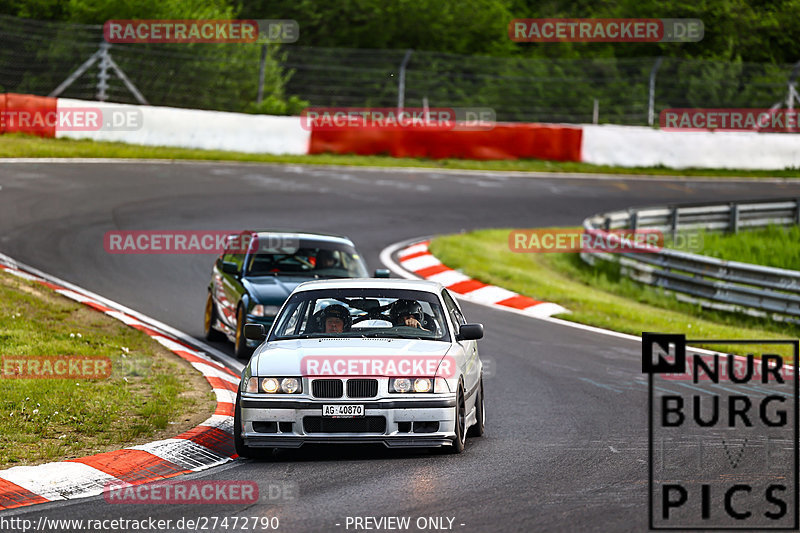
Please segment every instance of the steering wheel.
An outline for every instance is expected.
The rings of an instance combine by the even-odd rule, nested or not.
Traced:
[[[365,311],[366,314],[356,318],[351,322],[354,324],[359,323],[368,320],[380,320],[387,321],[391,323],[391,320],[387,316],[383,314],[384,309],[380,308],[380,307]]]

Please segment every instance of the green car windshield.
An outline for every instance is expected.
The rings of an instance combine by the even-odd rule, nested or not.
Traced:
[[[249,256],[246,272],[247,276],[293,275],[331,278],[340,277],[344,278],[363,277],[369,277],[363,260],[353,249],[343,247],[339,248],[329,247],[312,246],[301,247],[286,253],[275,253],[260,251]]]

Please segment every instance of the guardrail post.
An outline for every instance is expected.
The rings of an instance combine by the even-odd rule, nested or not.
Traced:
[[[629,224],[630,228],[634,233],[637,229],[638,221],[638,211],[634,210],[630,210],[629,213]]]
[[[800,225],[800,198],[796,199],[795,200],[796,205],[795,212],[795,223],[796,225]]]
[[[731,203],[730,206],[729,231],[734,233],[738,233],[739,219],[739,207],[738,203]]]
[[[674,242],[676,240],[676,236],[678,231],[678,219],[679,213],[677,207],[672,207],[671,212],[670,220],[671,232],[672,241]]]

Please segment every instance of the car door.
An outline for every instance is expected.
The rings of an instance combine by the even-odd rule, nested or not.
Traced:
[[[477,341],[473,340],[467,341],[457,341],[464,351],[465,359],[464,379],[465,383],[465,394],[473,393],[480,377],[481,367],[477,347]],[[442,292],[442,297],[455,329],[457,335],[459,326],[467,323],[460,308],[454,299],[445,288]],[[470,400],[474,399],[471,395]]]
[[[232,328],[236,328],[236,320],[237,304],[241,300],[244,290],[241,279],[245,258],[241,245],[237,243],[232,244],[230,242],[221,259],[222,262],[228,262],[237,265],[237,273],[231,274],[223,272],[221,262],[219,266],[220,284],[221,293],[218,296],[223,318],[226,324]]]

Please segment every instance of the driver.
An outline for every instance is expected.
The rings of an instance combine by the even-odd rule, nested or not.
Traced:
[[[392,306],[390,313],[391,320],[394,326],[404,326],[425,329],[422,324],[424,323],[425,317],[420,303],[414,300],[397,300]]]
[[[324,249],[320,249],[317,254],[315,260],[315,269],[323,269],[334,268],[338,267],[338,261],[334,254],[333,250]]]
[[[339,304],[332,304],[323,309],[322,318],[324,325],[324,333],[340,333],[350,331],[352,324],[352,319],[347,308]]]

